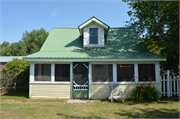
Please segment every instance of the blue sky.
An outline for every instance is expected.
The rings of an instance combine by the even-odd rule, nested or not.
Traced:
[[[17,42],[22,39],[22,35],[27,29],[28,33],[34,29],[39,29],[42,27],[46,29],[46,30],[50,32],[53,27],[60,27],[77,28],[80,24],[84,22],[93,16],[97,17],[99,19],[111,27],[122,27],[126,24],[122,22],[124,21],[128,21],[130,18],[127,13],[130,9],[128,7],[127,3],[125,3],[119,0],[50,0],[37,0],[39,1],[31,0],[32,1],[26,0],[1,0],[1,7],[0,5],[1,10],[1,14],[0,24],[1,28],[0,37],[0,43],[7,41],[11,43],[13,42]]]

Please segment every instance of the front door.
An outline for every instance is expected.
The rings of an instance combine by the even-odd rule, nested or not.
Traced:
[[[88,78],[88,69],[89,63],[86,62],[82,63],[84,62],[79,63],[75,62],[73,64],[73,81],[72,79],[73,89],[72,87],[73,91],[73,98],[88,98],[88,90],[89,88],[88,83],[89,85]]]

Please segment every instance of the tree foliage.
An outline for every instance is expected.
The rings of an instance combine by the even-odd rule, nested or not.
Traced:
[[[25,56],[36,52],[39,51],[44,42],[49,34],[49,32],[48,32],[43,28],[39,29],[41,30],[33,30],[30,32],[25,31],[25,33],[23,33],[22,38],[19,42],[17,42],[10,44],[10,43],[5,41],[0,45],[1,47],[1,56]]]
[[[6,92],[10,85],[11,86],[15,81],[18,84],[22,84],[26,85],[28,84],[29,76],[29,72],[30,62],[26,61],[22,61],[22,59],[15,58],[15,59],[12,60],[14,61],[9,61],[6,65],[6,66],[1,72],[1,86],[5,88],[5,90]]]
[[[132,10],[128,11],[128,15],[131,17],[130,21],[126,22],[128,26],[135,28],[138,34],[143,37],[144,44],[149,47],[150,52],[153,48],[153,50],[158,51],[159,49],[159,54],[164,56],[168,59],[167,60],[166,62],[160,62],[161,64],[161,69],[164,70],[174,70],[172,71],[176,73],[178,72],[179,52],[179,7],[179,1],[148,1],[144,0],[146,1],[123,1],[126,2]]]

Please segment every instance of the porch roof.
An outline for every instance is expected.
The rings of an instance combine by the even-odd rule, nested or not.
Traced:
[[[107,60],[111,61],[115,60],[122,61],[122,60],[127,61],[129,60],[134,61],[138,60],[147,61],[166,61],[166,57],[151,52],[144,46],[142,41],[137,34],[134,29],[130,28],[110,28],[106,38],[105,41],[105,47],[100,48],[96,47],[87,48],[83,48],[83,40],[79,33],[78,28],[53,28],[43,45],[40,50],[40,51],[30,55],[23,57],[23,60],[28,61],[34,61],[37,59],[52,61],[53,59],[53,61],[57,60],[58,61],[62,60],[73,59],[77,61],[91,60],[95,60],[98,59],[98,61],[102,61]]]

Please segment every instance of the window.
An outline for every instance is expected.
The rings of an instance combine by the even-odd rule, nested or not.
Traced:
[[[70,79],[70,64],[55,64],[55,81],[68,81],[69,83]]]
[[[113,71],[112,64],[100,64],[102,65],[98,64],[92,64],[92,82],[113,82]]]
[[[154,81],[156,80],[155,75],[155,64],[138,64],[138,69],[139,77],[139,81],[150,81],[151,78],[153,82]]]
[[[89,28],[89,44],[98,44],[98,28]]]
[[[35,81],[51,81],[51,64],[35,64]]]
[[[97,64],[96,66],[95,64],[95,69],[103,69],[103,66],[105,65],[101,65]]]
[[[134,77],[134,64],[117,64],[117,82],[126,81],[134,81],[135,80]]]

